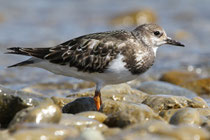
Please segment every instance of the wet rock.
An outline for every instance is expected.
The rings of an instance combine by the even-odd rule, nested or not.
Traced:
[[[92,119],[96,120],[102,123],[106,120],[107,117],[108,116],[100,112],[92,111],[85,111],[87,112],[82,112],[75,115],[78,116],[76,115],[81,116],[82,116]]]
[[[56,124],[57,125],[51,124],[43,124],[45,123],[40,124],[26,123],[19,126],[20,127],[16,131],[12,133],[13,138],[16,140],[39,140],[43,139],[52,140],[56,139],[62,140],[66,138],[74,138],[78,136],[79,134],[78,130],[74,128]]]
[[[144,82],[137,88],[140,90],[149,94],[155,95],[162,94],[167,95],[182,96],[189,97],[191,98],[196,96],[196,93],[193,92],[184,88],[168,83],[159,81],[150,81],[148,82]]]
[[[28,93],[8,89],[1,86],[0,87],[0,127],[2,128],[6,128],[9,123],[18,111],[19,111],[25,108],[36,105],[42,100],[43,100],[43,98],[39,96],[33,95],[31,95]]]
[[[204,121],[201,125],[201,126],[207,130],[209,133],[210,131],[210,115],[209,118]]]
[[[178,96],[162,95],[151,95],[147,97],[142,103],[147,105],[152,108],[155,112],[161,112],[162,110],[175,109],[183,108],[187,107],[198,108],[203,108],[205,105],[203,103],[191,100],[183,96]]]
[[[103,131],[107,129],[107,126],[103,124],[98,121],[96,121],[96,120],[81,116],[77,115],[69,114],[63,114],[59,124],[72,127],[79,129],[81,131],[87,129],[93,129]]]
[[[204,129],[197,127],[199,126],[194,126],[184,125],[176,126],[168,125],[168,124],[161,121],[148,121],[143,124],[138,124],[132,125],[129,127],[125,129],[124,129],[119,133],[117,133],[117,134],[107,138],[109,140],[127,140],[140,139],[138,138],[145,139],[154,139],[154,138],[159,140],[166,139],[166,140],[170,139],[175,140],[173,139],[186,140],[191,140],[197,138],[206,140],[210,138],[210,134]]]
[[[121,132],[116,134],[117,135],[112,135],[110,138],[108,135],[107,139],[110,140],[127,140],[144,139],[153,139],[155,136],[155,139],[159,140],[164,139],[170,139],[172,138],[166,135],[164,136],[165,135],[156,134],[154,133],[158,130],[161,131],[163,129],[172,129],[166,123],[157,121],[149,121],[144,124],[138,124],[132,125],[126,128],[127,129],[122,129],[122,131]]]
[[[197,73],[193,72],[183,71],[173,70],[171,71],[165,72],[160,78],[161,81],[163,81],[171,83],[177,85],[182,85],[184,83],[195,80],[199,79],[200,77]]]
[[[117,128],[109,128],[104,131],[103,130],[103,135],[106,137],[112,136],[117,134],[121,132],[121,130],[123,129],[119,128],[115,127]]]
[[[75,84],[69,83],[40,83],[24,88],[23,91],[26,91],[32,93],[38,93],[38,94],[42,93],[46,94],[44,95],[49,97],[53,94],[54,95],[65,95],[70,94],[68,93],[74,91],[78,91],[82,89],[91,88],[95,86],[95,84],[91,82],[82,82],[80,83],[73,83]]]
[[[97,109],[93,98],[89,97],[81,97],[83,98],[79,98],[75,100],[74,101],[67,104],[62,108],[62,112],[65,113],[69,113],[74,114],[86,111],[97,111]]]
[[[167,110],[164,110],[159,113],[159,114],[162,118],[168,122],[169,122],[172,116],[174,116],[175,113],[179,111],[181,112],[182,113],[180,110],[183,110],[181,109],[171,109]],[[202,117],[205,117],[210,116],[210,109],[208,108],[194,108],[195,111],[196,109],[196,113],[193,115],[198,115],[199,113],[200,119],[200,123],[202,123]],[[193,116],[192,112],[194,111],[189,111],[189,116],[191,113]],[[185,115],[187,116],[188,114],[185,114],[185,112],[181,115]],[[178,119],[180,118],[175,118]],[[190,109],[192,109],[191,107]],[[187,110],[188,112],[188,109]],[[205,120],[204,121],[205,123]]]
[[[121,13],[123,14],[117,16],[113,18],[112,17],[111,23],[112,25],[119,26],[135,26],[147,23],[155,23],[157,21],[157,17],[155,12],[149,9],[144,9],[140,10],[137,10],[125,13]]]
[[[4,94],[6,95],[0,94],[0,127],[2,128],[6,128],[9,123],[18,111],[19,111],[25,108],[30,107],[26,104],[25,104],[21,98],[10,95]]]
[[[0,85],[0,95],[8,96],[12,96],[21,98],[25,104],[27,104],[29,106],[33,106],[37,105],[42,101],[47,98],[43,97],[45,96],[38,95],[31,93],[21,91],[13,90],[6,88],[4,88],[4,87]]]
[[[170,109],[168,110],[162,110],[159,114],[162,118],[168,122],[169,122],[170,119],[175,113],[176,112],[180,109]]]
[[[199,113],[196,109],[190,108],[186,108],[182,109],[179,109],[170,119],[169,123],[172,124],[176,125],[181,124],[195,124],[199,125],[200,123],[200,117]]]
[[[174,135],[173,133],[175,132],[175,137],[178,139],[185,139],[189,140],[196,139],[205,140],[209,140],[210,138],[210,134],[206,129],[200,128],[201,127],[194,125],[196,126],[186,125],[182,125],[178,127],[173,130],[174,131],[169,133],[170,135]]]
[[[52,100],[47,100],[45,101],[39,105],[35,107],[32,107],[22,110],[16,114],[12,121],[11,121],[9,125],[12,129],[15,125],[18,125],[22,123],[30,122],[39,124],[42,123],[58,123],[60,121],[61,115],[61,110],[58,106],[54,104]]]
[[[58,90],[62,89],[60,90],[64,89],[71,90],[69,89],[75,90],[89,88],[91,88],[95,86],[95,84],[91,82],[89,82],[83,81],[85,82],[77,83],[73,83],[75,84],[69,83],[39,83],[32,86],[30,88],[38,89],[43,90]]]
[[[197,110],[199,113],[201,117],[200,118],[201,122],[200,126],[204,128],[206,128],[206,131],[207,129],[210,133],[210,108],[206,108],[202,109],[197,109]]]
[[[163,74],[160,80],[164,81],[178,85],[179,85],[190,90],[195,92],[200,95],[204,94],[209,95],[210,95],[210,78],[204,78],[200,79],[200,76],[197,74],[193,72],[188,72],[174,71],[170,71],[168,72]]]
[[[0,140],[14,140],[14,139],[10,134],[8,130],[0,130]]]
[[[79,140],[105,140],[105,139],[101,132],[97,130],[88,129],[83,131],[82,132],[80,136],[75,139]]]
[[[124,83],[125,84],[112,85],[106,86],[101,90],[102,100],[105,99],[111,99],[117,101],[121,101],[132,102],[139,103],[143,101],[146,98],[147,94],[135,89],[132,89],[128,84]],[[93,97],[94,95],[94,91],[90,91],[92,92],[81,92],[69,95],[67,96],[71,98],[86,97]]]
[[[192,97],[192,101],[197,103],[203,106],[201,107],[203,108],[208,108],[209,107],[206,101],[202,98],[198,96],[193,98]]]
[[[182,86],[190,90],[195,92],[200,95],[210,95],[210,78],[205,78],[197,80],[196,80],[189,82],[183,84]]]
[[[122,128],[127,126],[133,124],[150,120],[151,119],[161,119],[158,115],[153,112],[153,110],[146,105],[142,104],[134,104],[121,102],[109,100],[106,100],[104,103],[103,111],[105,114],[109,114],[107,119],[106,119],[104,123],[110,127],[118,127]]]
[[[196,110],[198,111],[201,116],[206,116],[206,117],[210,116],[210,108],[197,108]],[[210,119],[210,118],[209,117],[209,119]]]
[[[124,84],[113,85],[107,86],[101,90],[102,95],[102,99],[111,99],[115,101],[121,101],[137,103],[141,103],[146,97],[148,95],[138,90],[134,89],[132,89],[129,85],[124,83]]]
[[[72,102],[72,101],[76,99],[74,98],[65,98],[53,96],[52,98],[51,96],[51,98],[55,104],[59,106],[61,108],[62,108],[67,104],[70,102]]]
[[[171,109],[167,110],[162,110],[159,114],[162,118],[168,122],[169,122],[171,118],[179,109]]]

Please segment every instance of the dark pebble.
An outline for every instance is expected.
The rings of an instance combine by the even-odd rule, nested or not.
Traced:
[[[86,111],[97,111],[97,109],[95,105],[94,99],[90,97],[81,97],[83,98],[79,98],[75,100],[74,101],[67,104],[62,108],[62,112],[65,113],[69,113],[74,114]]]

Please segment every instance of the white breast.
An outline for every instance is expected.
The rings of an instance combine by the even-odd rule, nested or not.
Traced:
[[[111,80],[110,78],[109,83],[121,83],[129,81],[134,79],[137,78],[136,75],[132,75],[130,71],[125,67],[126,63],[122,61],[123,59],[123,55],[119,54],[118,55],[116,59],[115,59],[111,62],[110,63],[106,71],[105,72],[107,76],[111,77]]]
[[[60,75],[68,76],[89,81],[91,81],[97,83],[103,83],[104,85],[111,84],[117,84],[125,82],[132,80],[136,78],[136,76],[132,75],[129,70],[125,68],[125,62],[122,61],[123,57],[123,56],[119,54],[114,60],[110,62],[107,68],[104,72],[105,73],[96,73],[98,72],[91,73],[87,72],[77,71],[77,68],[73,67],[69,67],[68,65],[63,66],[61,65],[51,63],[48,61],[39,59],[39,62],[32,65],[30,66],[34,67],[37,67],[45,69],[53,73]]]

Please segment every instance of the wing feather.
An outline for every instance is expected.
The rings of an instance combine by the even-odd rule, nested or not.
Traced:
[[[117,43],[125,41],[126,37],[125,35],[129,32],[125,32],[124,37],[122,34],[122,30],[117,32],[108,32],[91,34],[84,36],[79,37],[65,42],[61,44],[51,48],[13,48],[9,49],[14,51],[9,53],[13,53],[32,56],[50,61],[52,63],[63,65],[67,65],[70,67],[75,67],[79,70],[77,71],[92,72],[104,72],[106,69],[110,61],[116,58],[118,53],[120,52],[117,46]]]

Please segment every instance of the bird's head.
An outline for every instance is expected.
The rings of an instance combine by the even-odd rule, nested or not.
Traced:
[[[144,24],[137,27],[137,28],[132,31],[132,32],[136,37],[138,39],[148,46],[154,47],[156,48],[162,45],[167,44],[178,46],[184,47],[184,45],[179,42],[174,40],[169,37],[168,37],[163,28],[162,28],[156,24]]]

